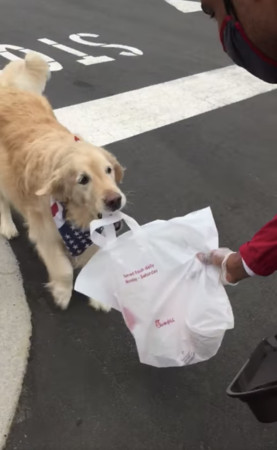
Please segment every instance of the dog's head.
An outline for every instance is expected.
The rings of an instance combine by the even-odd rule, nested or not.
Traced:
[[[63,153],[50,178],[41,189],[37,190],[37,195],[50,195],[56,200],[65,204],[66,214],[66,218],[74,223],[78,227],[86,228],[92,220],[99,218],[103,213],[116,211],[122,209],[126,203],[126,198],[117,185],[122,181],[124,169],[113,155],[104,149],[95,147],[82,141],[78,141],[75,145],[74,151],[69,151],[68,154]]]

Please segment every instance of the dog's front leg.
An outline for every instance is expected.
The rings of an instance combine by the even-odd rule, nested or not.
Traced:
[[[16,227],[13,221],[11,213],[10,206],[8,201],[2,192],[0,190],[0,234],[1,234],[8,239],[11,239],[17,236],[18,232]]]
[[[56,304],[63,309],[67,308],[72,295],[73,283],[73,268],[69,260],[66,255],[58,232],[51,216],[47,216],[36,213],[37,214],[32,214],[28,217],[29,233],[30,240],[34,242],[39,254],[46,266],[49,276],[49,281],[48,286],[52,293]]]

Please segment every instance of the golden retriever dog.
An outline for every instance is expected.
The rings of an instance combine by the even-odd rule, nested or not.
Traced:
[[[49,277],[49,286],[56,304],[63,309],[67,308],[72,294],[73,284],[73,266],[52,216],[50,205],[52,198],[63,204],[66,212],[66,219],[82,229],[87,229],[90,222],[105,213],[121,209],[126,204],[126,198],[117,185],[122,180],[123,170],[116,158],[107,151],[82,140],[76,141],[74,135],[57,121],[49,103],[44,96],[13,87],[2,87],[0,82],[0,233],[8,239],[15,237],[17,232],[11,213],[10,206],[14,207],[23,217],[28,227],[30,240],[34,243],[48,271]],[[99,305],[91,300],[91,305],[99,309]]]
[[[25,59],[19,59],[11,62],[5,66],[0,75],[0,86],[7,87],[16,87],[28,91],[40,94],[44,91],[46,84],[50,77],[50,72],[48,64],[42,57],[41,55],[35,52],[29,52],[25,57]]]

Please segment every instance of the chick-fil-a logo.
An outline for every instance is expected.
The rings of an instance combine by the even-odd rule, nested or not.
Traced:
[[[169,325],[175,322],[174,318],[171,318],[165,321],[161,322],[159,319],[155,321],[155,325],[157,328],[161,328],[167,325]]]

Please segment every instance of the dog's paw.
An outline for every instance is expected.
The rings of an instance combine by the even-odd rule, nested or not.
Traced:
[[[15,225],[12,221],[6,221],[2,219],[1,221],[0,228],[0,232],[2,236],[9,240],[18,236],[18,231]]]
[[[97,311],[102,311],[107,313],[110,312],[111,308],[91,298],[89,300],[89,306],[93,308]]]
[[[60,308],[64,310],[68,307],[72,294],[72,287],[71,283],[70,285],[60,282],[53,281],[49,283],[48,282],[48,287],[50,290],[54,299],[56,305]]]

